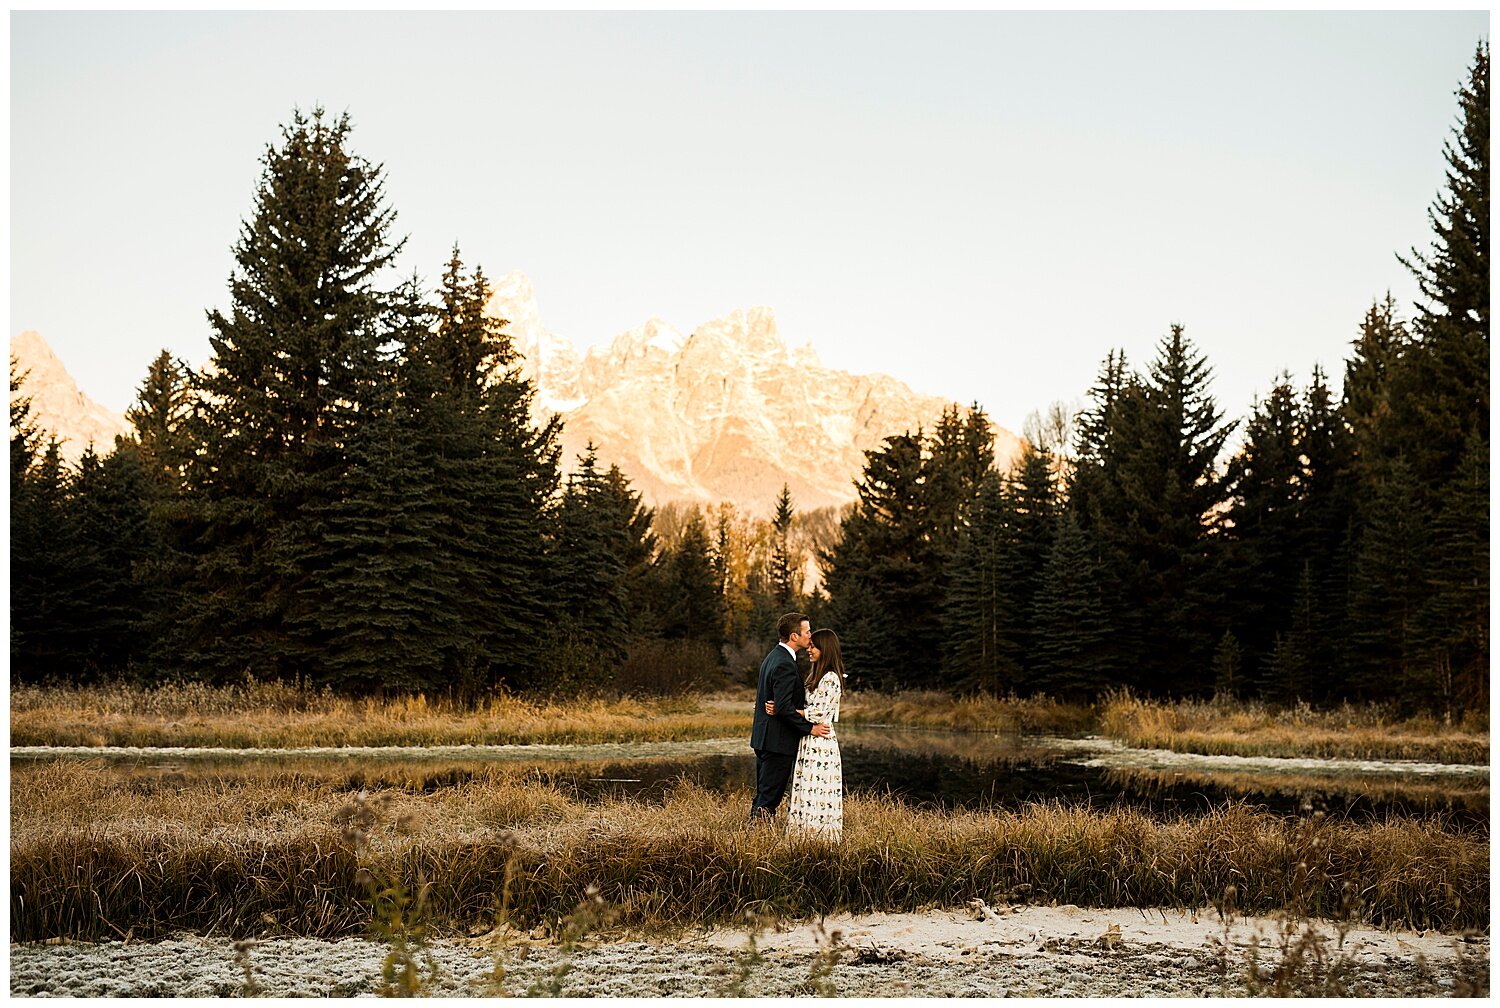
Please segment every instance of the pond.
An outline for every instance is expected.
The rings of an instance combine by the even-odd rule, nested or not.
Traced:
[[[888,794],[908,804],[951,809],[1015,808],[1037,801],[1102,808],[1128,805],[1159,815],[1196,815],[1227,802],[1244,801],[1277,814],[1296,815],[1319,810],[1331,816],[1363,821],[1410,815],[1437,816],[1465,829],[1488,826],[1488,775],[1460,767],[1415,772],[1395,762],[1374,770],[1351,767],[1351,761],[1255,761],[1270,766],[1242,767],[1233,758],[1197,757],[1177,767],[1158,767],[1152,754],[1066,739],[850,727],[839,729],[845,786],[848,792]],[[744,754],[607,762],[576,768],[536,769],[537,777],[588,800],[611,794],[658,801],[682,777],[713,791],[750,793],[754,785],[754,758],[747,750]]]
[[[1313,811],[1356,821],[1372,821],[1394,816],[1430,816],[1457,830],[1489,831],[1488,767],[1340,760],[1242,759],[1128,749],[1106,740],[913,730],[871,726],[839,726],[846,792],[888,795],[910,804],[951,809],[1016,808],[1031,802],[1056,802],[1100,808],[1131,806],[1158,816],[1194,815],[1236,800],[1288,817]],[[610,796],[657,802],[684,778],[712,792],[749,795],[754,785],[754,757],[743,739],[719,739],[694,742],[564,746],[453,746],[440,749],[394,748],[261,751],[211,750],[68,750],[33,747],[12,749],[13,762],[60,758],[102,758],[142,786],[168,785],[185,775],[234,777],[273,773],[338,782],[352,789],[385,786],[428,792],[503,770],[550,785],[587,802]]]

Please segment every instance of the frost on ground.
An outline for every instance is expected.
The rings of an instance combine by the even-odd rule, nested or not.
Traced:
[[[494,936],[436,941],[426,950],[437,969],[424,991],[438,996],[541,993],[568,996],[780,996],[821,993],[848,996],[1218,996],[1269,992],[1295,946],[1308,930],[1263,918],[1237,918],[1227,930],[1216,914],[1066,907],[988,907],[977,903],[967,911],[847,915],[752,933],[741,927],[655,940],[603,935],[569,951],[543,942],[497,943]],[[10,946],[10,991],[13,996],[225,996],[243,993],[246,979],[229,940],[186,936],[156,943]],[[1463,942],[1453,936],[1350,928],[1340,941],[1334,924],[1318,924],[1320,959],[1309,951],[1294,972],[1297,992],[1377,996],[1488,994],[1488,939]],[[362,939],[267,938],[248,952],[254,980],[264,995],[358,996],[375,994],[388,946]]]
[[[576,744],[542,744],[254,748],[131,746],[12,746],[11,759],[43,760],[65,758],[167,758],[181,760],[312,758],[343,760],[367,758],[398,759],[469,759],[499,762],[561,760],[621,761],[644,758],[743,755],[749,751],[744,737],[682,741]],[[1093,767],[1287,773],[1346,773],[1350,775],[1489,778],[1489,765],[1427,763],[1412,761],[1210,755],[1155,749],[1136,749],[1101,737],[1070,738],[1046,736],[1024,736],[1029,745]]]

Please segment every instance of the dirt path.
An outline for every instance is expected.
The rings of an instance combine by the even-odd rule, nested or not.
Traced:
[[[1067,906],[942,910],[913,914],[840,915],[754,935],[742,928],[653,940],[614,934],[566,954],[544,940],[505,947],[492,936],[434,942],[430,950],[439,972],[427,992],[445,997],[505,992],[616,996],[781,996],[822,993],[846,996],[1208,996],[1271,993],[1281,968],[1294,963],[1278,921],[1261,918],[1238,919],[1228,930],[1228,957],[1220,952],[1227,932],[1215,912],[1095,910]],[[225,996],[243,992],[245,977],[228,940],[187,936],[157,943],[10,946],[11,995],[124,996]],[[1352,928],[1343,937],[1326,921],[1311,931],[1325,958],[1290,969],[1296,992],[1376,996],[1437,996],[1488,992],[1488,938],[1466,943],[1453,936]],[[387,946],[361,939],[332,940],[266,938],[248,953],[256,981],[267,995],[357,996],[374,992]],[[496,960],[506,967],[496,989]]]

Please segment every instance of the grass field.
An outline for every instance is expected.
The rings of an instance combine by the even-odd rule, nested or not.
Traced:
[[[1118,693],[1102,703],[1096,732],[1129,746],[1216,755],[1412,760],[1456,764],[1484,764],[1489,762],[1488,717],[1481,713],[1456,725],[1447,725],[1429,716],[1394,718],[1378,706],[1345,706],[1320,712],[1304,705],[1280,710],[1252,702],[1218,703],[1185,701],[1169,705]]]
[[[622,741],[677,741],[749,735],[749,699],[735,709],[706,703],[699,697],[637,700],[632,698],[584,699],[561,703],[503,695],[491,696],[473,709],[421,695],[388,699],[355,699],[272,684],[224,687],[189,685],[139,689],[127,687],[15,688],[11,695],[12,745],[103,746],[210,746],[236,748],[299,748],[329,746],[401,746],[531,744],[583,744]]]
[[[1445,930],[1488,927],[1488,836],[1454,833],[1422,818],[1359,826],[1315,816],[1293,821],[1230,804],[1203,816],[1157,819],[1131,810],[1098,811],[1042,804],[1014,811],[942,813],[855,794],[847,800],[845,843],[836,847],[787,841],[778,830],[747,826],[748,795],[720,795],[683,783],[657,805],[615,799],[587,805],[543,784],[500,769],[456,783],[377,788],[362,798],[344,776],[269,769],[148,776],[123,774],[97,761],[17,765],[11,785],[11,940],[153,938],[181,929],[222,934],[343,935],[366,931],[380,904],[412,917],[419,903],[438,931],[489,930],[503,914],[525,925],[562,919],[596,890],[620,924],[654,929],[742,921],[746,914],[802,918],[839,910],[907,910],[958,905],[967,900],[1070,903],[1085,906],[1200,907],[1230,902],[1239,913],[1285,912]]]
[[[491,696],[473,708],[434,698],[353,699],[276,684],[222,687],[186,685],[147,689],[118,686],[11,689],[12,745],[99,746],[209,746],[239,748],[302,748],[316,746],[414,746],[487,744],[646,742],[749,737],[753,694],[749,690],[660,698],[591,698],[557,702],[506,695]],[[954,697],[929,691],[890,695],[853,690],[843,703],[843,722],[948,730],[1061,735],[1099,734],[1132,746],[1216,755],[1334,757],[1482,764],[1489,760],[1488,723],[1482,716],[1449,726],[1429,717],[1396,718],[1377,706],[1345,706],[1322,712],[1303,706],[1280,710],[1251,702],[1151,701],[1119,692],[1092,706],[1063,704],[1047,698]]]
[[[869,692],[858,692],[847,695],[842,707],[841,719],[853,724],[872,724],[952,730],[1055,735],[1074,735],[1092,731],[1097,716],[1093,707],[1066,704],[1047,698],[996,697],[986,694],[963,697],[928,691],[913,691],[894,695]]]

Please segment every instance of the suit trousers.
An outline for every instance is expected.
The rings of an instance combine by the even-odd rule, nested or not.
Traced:
[[[752,804],[751,814],[753,818],[759,809],[765,809],[767,813],[774,814],[784,796],[791,777],[796,756],[764,750],[756,750],[756,794]]]

